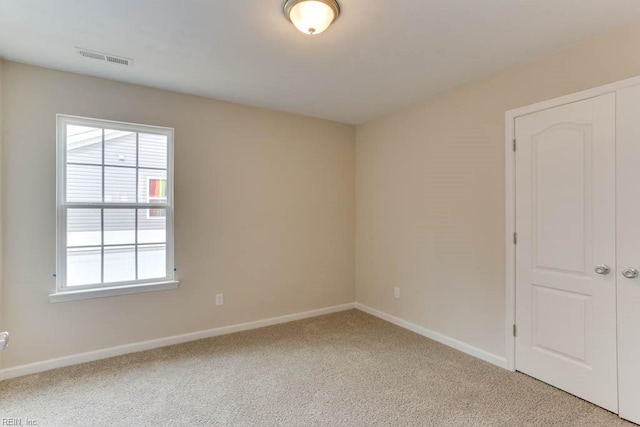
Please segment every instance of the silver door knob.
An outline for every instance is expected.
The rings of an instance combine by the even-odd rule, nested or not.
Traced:
[[[609,274],[611,270],[609,266],[605,265],[597,265],[594,269],[594,271],[598,274],[605,275]]]
[[[632,279],[637,278],[639,275],[639,273],[637,269],[633,268],[628,268],[624,270],[623,270],[622,274],[625,278]]]

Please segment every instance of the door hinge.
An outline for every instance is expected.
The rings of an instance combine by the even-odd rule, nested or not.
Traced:
[[[513,152],[516,152],[516,139],[513,139]]]
[[[513,324],[513,336],[516,337],[517,333],[517,329],[516,324]]]
[[[513,241],[514,245],[517,245],[517,232],[514,232],[513,235]]]

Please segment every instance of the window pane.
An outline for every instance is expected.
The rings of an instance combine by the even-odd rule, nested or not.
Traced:
[[[96,284],[100,284],[101,274],[101,248],[93,248],[67,249],[67,278],[66,282],[67,286],[75,286]]]
[[[167,195],[168,189],[166,171],[139,169],[138,176],[139,203],[158,203],[165,204],[167,201]]]
[[[139,167],[156,168],[167,169],[167,136],[162,135],[139,133]]]
[[[67,209],[67,247],[80,246],[98,246],[102,244],[101,239],[101,213],[100,209]]]
[[[105,165],[115,165],[136,167],[136,133],[124,131],[108,129],[105,129]]]
[[[136,187],[135,183],[136,177],[136,169],[105,167],[105,203],[135,203],[136,197]]]
[[[104,209],[104,245],[123,244],[135,244],[135,209]]]
[[[102,202],[102,166],[89,166],[67,165],[67,202]]]
[[[102,128],[97,128],[71,125],[67,125],[66,132],[67,162],[83,163],[98,164],[102,164]]]
[[[104,282],[107,283],[130,281],[135,280],[135,246],[129,246],[125,247],[110,247],[104,248]]]
[[[152,245],[150,246],[138,246],[138,275],[140,280],[159,278],[166,278],[166,245]]]
[[[166,209],[140,209],[138,212],[138,243],[144,244],[147,243],[166,243]]]

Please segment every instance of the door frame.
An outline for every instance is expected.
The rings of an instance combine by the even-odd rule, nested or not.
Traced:
[[[517,118],[548,109],[615,92],[625,88],[640,85],[640,76],[638,76],[564,96],[507,111],[505,115],[505,196],[506,218],[505,239],[506,273],[505,277],[506,283],[506,321],[505,326],[506,370],[515,371],[515,360],[516,344],[513,332],[516,321],[516,248],[514,239],[516,216],[516,187],[515,183],[516,175],[514,143],[515,135],[515,122]]]

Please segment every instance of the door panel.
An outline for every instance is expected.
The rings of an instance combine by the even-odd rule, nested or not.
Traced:
[[[534,285],[533,306],[532,318],[534,322],[532,326],[532,344],[533,348],[551,353],[560,357],[565,357],[586,364],[586,320],[589,316],[589,308],[590,296]]]
[[[518,330],[516,341],[516,369],[615,412],[618,411],[616,361],[616,271],[606,275],[595,274],[595,265],[605,264],[615,270],[615,93],[603,96],[538,112],[516,119],[516,137],[519,145],[516,154],[516,224],[518,235],[516,250],[516,319]]]
[[[534,234],[533,238],[536,269],[552,269],[557,271],[572,272],[583,274],[586,266],[585,249],[589,231],[584,228],[591,210],[587,205],[591,203],[589,192],[585,190],[590,180],[588,175],[590,171],[585,168],[585,163],[589,161],[591,136],[591,129],[588,125],[563,123],[553,126],[531,137],[532,163],[532,191],[536,201],[532,215]],[[558,214],[557,206],[563,206],[562,216]],[[558,179],[558,174],[563,174],[562,179]]]
[[[617,188],[618,252],[618,336],[619,372],[620,416],[640,424],[640,278],[630,279],[624,277],[621,272],[630,267],[640,270],[640,87],[632,87],[618,92],[617,116],[618,121],[617,171],[618,181]]]

